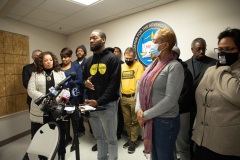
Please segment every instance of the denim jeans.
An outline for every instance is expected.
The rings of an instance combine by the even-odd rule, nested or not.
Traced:
[[[191,160],[190,147],[190,139],[189,135],[190,123],[190,113],[188,112],[186,113],[184,113],[180,114],[180,122],[181,126],[180,129],[176,142],[176,146],[178,153],[179,151],[180,159],[183,160]]]
[[[91,111],[89,120],[93,131],[94,136],[97,140],[98,152],[97,160],[117,160],[118,158],[118,153],[117,134],[116,136],[117,130],[117,115],[118,101],[114,101],[104,105],[102,106],[106,108],[106,110],[100,111],[92,112]]]
[[[174,156],[175,144],[180,127],[180,121],[179,114],[177,117],[173,118],[154,118],[153,121],[153,130],[152,141],[153,145],[152,152],[152,160],[174,160]]]

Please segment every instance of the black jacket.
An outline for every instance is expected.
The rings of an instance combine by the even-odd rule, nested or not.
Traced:
[[[193,57],[187,60],[186,63],[188,67],[188,68],[192,74],[193,78],[193,86],[194,102],[194,107],[192,107],[193,111],[196,111],[195,93],[195,92],[206,70],[210,67],[216,65],[217,61],[217,60],[207,56],[205,56],[201,61],[201,65],[199,69],[199,71],[195,76],[194,74],[193,61]]]
[[[88,77],[93,76],[91,80],[91,81],[94,86],[95,90],[87,90],[87,95],[88,99],[92,99],[96,100],[99,106],[106,104],[110,102],[118,100],[119,96],[119,91],[121,75],[121,66],[117,57],[111,52],[112,48],[107,48],[100,54],[95,54],[87,59],[85,65],[83,74],[83,78],[84,82],[86,81]]]
[[[33,70],[35,65],[36,64],[32,63],[27,65],[26,64],[23,68],[22,73],[22,79],[23,85],[27,90],[29,80],[30,80],[32,73]],[[29,106],[29,111],[30,109],[31,100],[32,100],[30,96],[28,94],[27,99],[27,103]]]
[[[193,58],[188,59],[186,62],[186,63],[188,67],[188,68],[192,74],[194,80],[193,85],[194,91],[195,91],[203,76],[208,67],[210,67],[216,65],[217,61],[217,60],[207,56],[205,56],[201,61],[201,65],[199,71],[196,75],[194,75],[193,62]]]
[[[184,82],[182,90],[178,101],[180,111],[179,109],[179,112],[180,114],[190,112],[191,106],[192,108],[194,104],[194,100],[193,85],[193,77],[190,71],[187,66],[187,64],[180,59],[176,59],[182,64],[184,71]]]

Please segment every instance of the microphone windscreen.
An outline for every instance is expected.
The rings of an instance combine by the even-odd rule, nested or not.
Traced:
[[[76,87],[76,83],[73,81],[71,81],[71,83],[70,81],[68,85],[71,92],[71,88],[72,89]]]
[[[70,75],[72,80],[76,80],[77,76],[77,73],[75,72],[71,72]]]
[[[77,97],[79,93],[76,83],[73,81],[72,81],[68,84],[69,88],[71,97]]]

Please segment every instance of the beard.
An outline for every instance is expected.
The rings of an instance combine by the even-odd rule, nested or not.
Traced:
[[[94,52],[99,50],[101,47],[102,49],[103,43],[96,43],[95,45],[91,47],[91,44],[90,46],[90,50]]]
[[[77,58],[80,62],[81,61],[85,58],[85,55],[78,55]]]

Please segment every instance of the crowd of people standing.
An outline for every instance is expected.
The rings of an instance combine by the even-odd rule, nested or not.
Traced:
[[[73,72],[76,72],[76,79],[67,81],[62,88],[68,90],[70,81],[74,81],[78,89],[78,98],[79,104],[86,104],[93,107],[104,107],[103,111],[90,112],[88,122],[91,132],[96,140],[95,150],[98,150],[97,160],[118,160],[118,141],[124,133],[129,138],[123,146],[129,154],[134,154],[140,134],[143,140],[145,157],[149,155],[154,160],[175,160],[177,152],[182,160],[240,160],[240,142],[238,137],[240,130],[240,30],[228,28],[218,35],[218,47],[214,49],[219,59],[214,59],[205,55],[207,44],[203,38],[195,38],[191,45],[192,57],[185,62],[180,59],[180,50],[176,45],[176,34],[171,30],[166,28],[157,30],[152,40],[150,51],[154,58],[152,63],[145,68],[136,58],[136,51],[131,47],[127,47],[123,55],[124,61],[122,61],[122,50],[118,47],[104,47],[108,36],[101,30],[93,30],[90,34],[90,50],[93,54],[86,58],[87,50],[84,45],[77,46],[75,53],[77,58],[74,62],[72,58],[73,51],[69,48],[63,48],[60,52],[61,64],[58,60],[56,54],[49,51],[34,50],[32,54],[34,63],[24,66],[22,74],[23,84],[28,93],[27,103],[29,107],[31,126],[31,133],[32,139],[36,132],[42,125],[51,121],[57,121],[61,130],[58,160],[65,160],[65,147],[73,142],[70,132],[70,125],[75,123],[73,117],[67,115],[66,120],[56,119],[53,114],[42,110],[43,104],[37,105],[33,101],[49,93],[52,87],[56,86]],[[78,121],[78,128],[73,128],[82,137],[85,133],[85,129],[82,115]],[[39,154],[39,160],[44,160],[47,158]],[[68,102],[74,104],[72,96]],[[139,130],[143,130],[142,135]]]

